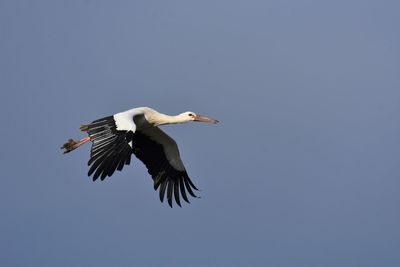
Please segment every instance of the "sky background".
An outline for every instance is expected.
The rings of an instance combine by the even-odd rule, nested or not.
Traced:
[[[38,1],[0,0],[0,109],[1,113],[0,266],[319,266],[400,266],[400,120],[400,1],[313,1],[309,0],[185,1],[172,0],[164,1]],[[86,176],[90,145],[63,156],[59,147],[66,139],[83,137],[78,125],[138,106],[148,106],[170,115],[189,110],[220,119],[220,125],[191,124],[162,127],[177,141],[189,174],[200,189],[201,199],[193,199],[190,205],[172,209],[160,203],[147,170],[138,160],[103,182],[93,182]]]

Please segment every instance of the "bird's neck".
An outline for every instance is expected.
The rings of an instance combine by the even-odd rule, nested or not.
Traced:
[[[176,116],[172,116],[163,114],[159,114],[159,115],[155,121],[154,125],[156,126],[170,124],[175,124],[182,123],[186,122],[182,117],[178,115]]]

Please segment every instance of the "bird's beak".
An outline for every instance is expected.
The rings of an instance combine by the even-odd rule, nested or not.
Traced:
[[[215,119],[210,118],[206,116],[200,115],[195,115],[194,117],[194,121],[203,122],[208,123],[215,124],[219,123],[219,121]]]

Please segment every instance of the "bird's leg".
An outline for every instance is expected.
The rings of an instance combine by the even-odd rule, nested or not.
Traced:
[[[91,141],[90,137],[86,137],[78,141],[76,140],[70,139],[60,148],[63,149],[64,149],[64,154],[71,152],[73,150],[74,150],[85,143]]]

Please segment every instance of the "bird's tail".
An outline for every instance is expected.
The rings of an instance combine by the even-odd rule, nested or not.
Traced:
[[[82,145],[87,142],[91,140],[90,137],[86,137],[80,140],[68,139],[68,141],[61,146],[61,149],[64,149],[63,154],[64,154],[68,153],[74,150]]]
[[[80,126],[80,130],[83,131],[88,131],[89,129],[89,125],[85,124],[83,124]]]

